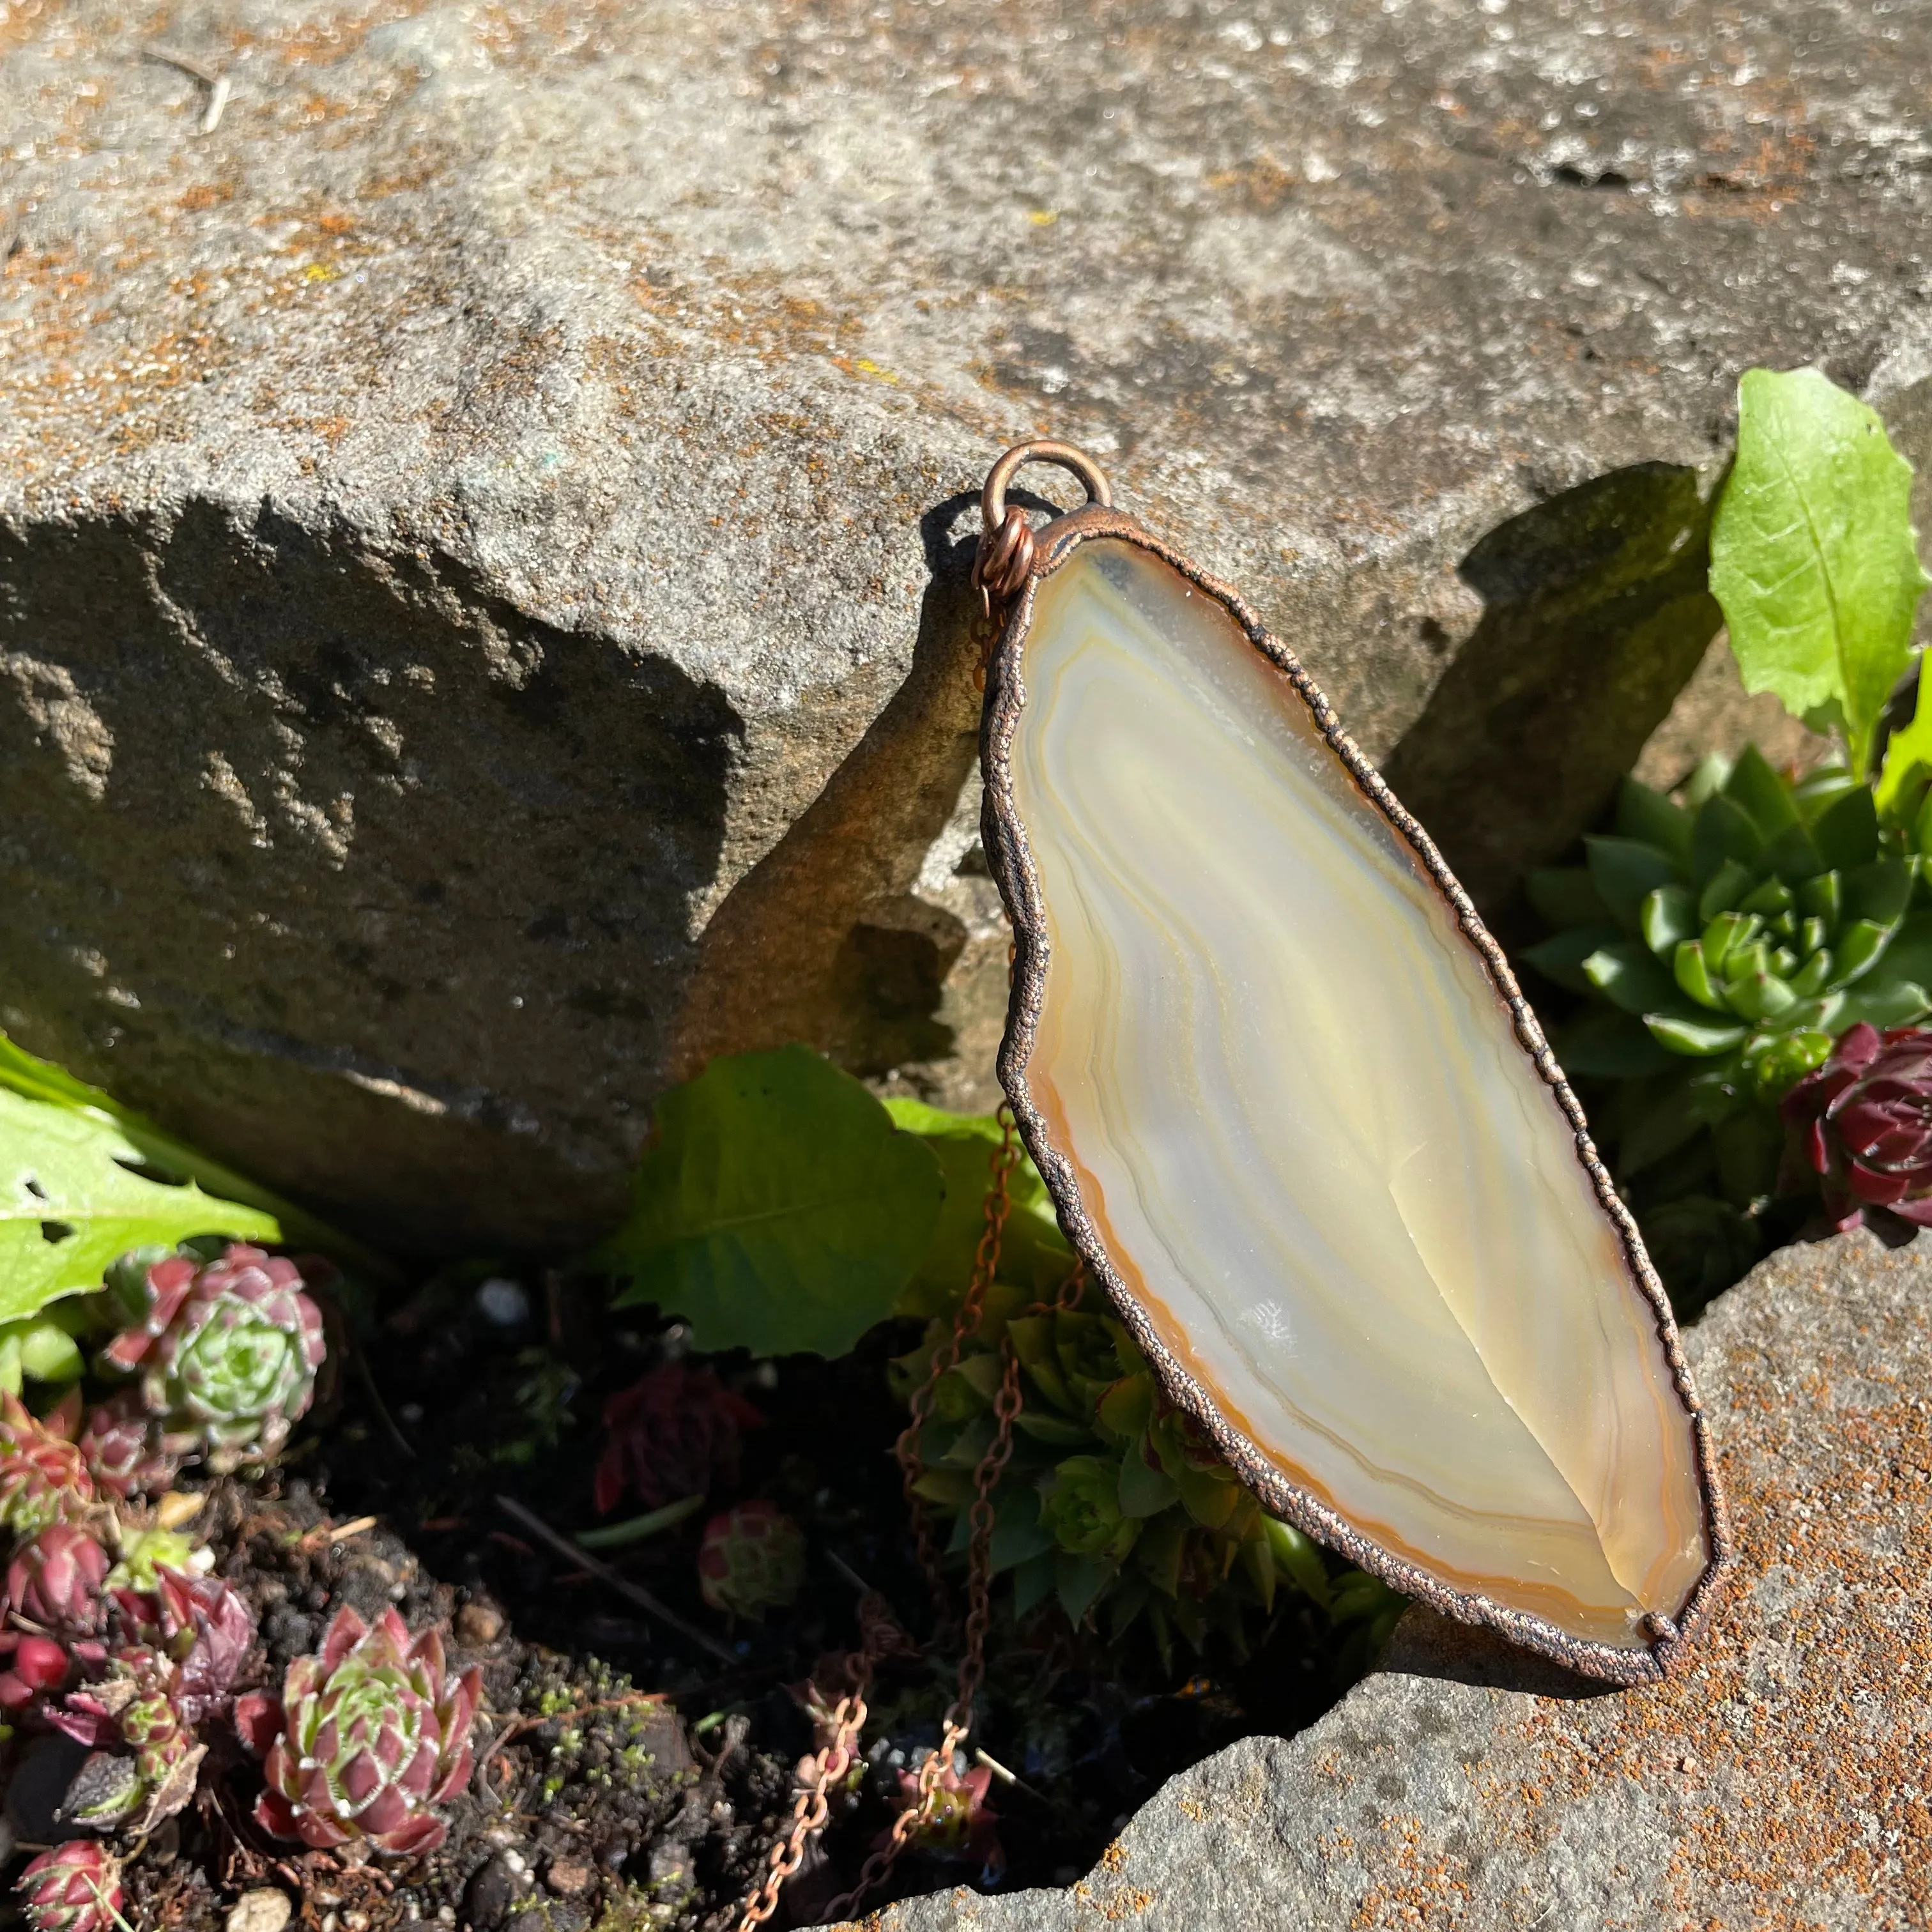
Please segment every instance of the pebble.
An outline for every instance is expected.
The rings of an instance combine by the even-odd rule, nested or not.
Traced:
[[[501,1612],[493,1605],[479,1600],[464,1604],[455,1618],[455,1633],[460,1642],[469,1646],[483,1646],[494,1642],[501,1634],[506,1622]]]
[[[224,1932],[280,1932],[293,1916],[293,1903],[284,1892],[275,1888],[262,1888],[244,1892],[226,1916]]]
[[[551,1890],[563,1896],[572,1896],[586,1889],[593,1880],[593,1868],[587,1862],[566,1859],[554,1859],[548,1868],[546,1882]]]
[[[497,1327],[508,1328],[520,1326],[529,1320],[530,1314],[530,1297],[520,1283],[507,1277],[492,1277],[484,1281],[476,1291],[476,1306],[485,1319]]]

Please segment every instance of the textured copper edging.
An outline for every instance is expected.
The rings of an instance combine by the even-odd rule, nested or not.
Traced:
[[[1291,650],[1272,637],[1238,597],[1119,512],[1090,506],[1059,518],[1039,532],[1033,569],[1013,604],[989,664],[981,736],[985,849],[1016,932],[1016,950],[1009,1015],[998,1068],[1023,1138],[1057,1204],[1063,1229],[1109,1294],[1171,1396],[1202,1423],[1224,1456],[1269,1509],[1404,1594],[1461,1622],[1491,1627],[1510,1640],[1588,1676],[1625,1684],[1655,1681],[1670,1670],[1702,1628],[1733,1552],[1726,1511],[1708,1432],[1666,1296],[1642,1246],[1636,1226],[1591,1142],[1583,1114],[1502,953],[1429,836],[1364,758]],[[1287,1480],[1220,1412],[1210,1396],[1171,1354],[1115,1269],[1084,1205],[1071,1165],[1052,1146],[1026,1079],[1043,993],[1048,950],[1040,886],[1013,798],[1008,752],[1025,698],[1020,660],[1037,587],[1082,542],[1100,537],[1122,540],[1154,554],[1226,608],[1256,648],[1288,678],[1328,744],[1364,794],[1412,848],[1483,962],[1519,1040],[1573,1126],[1577,1155],[1622,1240],[1635,1280],[1649,1302],[1682,1405],[1692,1423],[1711,1558],[1677,1622],[1653,1616],[1650,1648],[1635,1652],[1577,1638],[1538,1616],[1499,1604],[1479,1593],[1460,1592],[1370,1540],[1312,1495]]]

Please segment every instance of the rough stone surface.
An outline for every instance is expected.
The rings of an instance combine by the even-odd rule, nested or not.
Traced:
[[[1004,946],[958,833],[977,704],[962,622],[968,495],[1000,443],[1047,429],[1084,442],[1114,469],[1123,498],[1244,589],[1306,656],[1372,756],[1388,755],[1486,898],[1574,832],[1662,716],[1709,635],[1694,552],[1739,368],[1810,359],[1918,409],[1928,370],[1924,36],[1876,0],[1783,0],[1754,9],[1400,0],[922,4],[188,0],[160,15],[93,0],[0,0],[0,1023],[214,1148],[380,1233],[432,1242],[523,1242],[582,1232],[610,1210],[656,1090],[714,1049],[802,1035],[864,1071],[959,1098],[980,1083]],[[232,88],[208,132],[209,87],[154,56],[157,38]]]
[[[1925,1925],[1932,1916],[1932,1238],[1892,1252],[1863,1232],[1774,1255],[1715,1304],[1685,1338],[1716,1436],[1742,1557],[1726,1600],[1691,1665],[1661,1687],[1610,1692],[1418,1610],[1404,1618],[1379,1672],[1296,1738],[1250,1738],[1169,1782],[1078,1886],[998,1898],[941,1894],[886,1912],[880,1932],[1236,1932],[1428,1926],[1562,1932],[1714,1932],[1765,1925],[1862,1932]]]

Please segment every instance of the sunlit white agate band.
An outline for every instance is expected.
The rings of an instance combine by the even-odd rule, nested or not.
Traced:
[[[1649,1300],[1577,1155],[1572,1126],[1514,1034],[1499,992],[1427,870],[1324,741],[1301,696],[1214,598],[1150,552],[1117,538],[1085,539],[1038,584],[1017,667],[1023,695],[1005,752],[1010,808],[1030,862],[1047,962],[1022,1080],[1040,1132],[1067,1163],[1104,1256],[1172,1355],[1268,1466],[1398,1560],[1586,1642],[1641,1651],[1646,1612],[1676,1618],[1712,1560],[1695,1432]]]

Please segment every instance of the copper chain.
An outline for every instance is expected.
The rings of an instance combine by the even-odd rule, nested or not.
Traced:
[[[921,1763],[916,1799],[900,1812],[886,1845],[869,1856],[853,1888],[827,1908],[831,1918],[843,1917],[889,1871],[904,1845],[936,1809],[940,1778],[972,1724],[974,1702],[984,1673],[984,1642],[990,1622],[989,1545],[994,1518],[992,1492],[1012,1452],[1012,1424],[1022,1406],[1017,1357],[1003,1343],[1003,1379],[994,1405],[996,1436],[975,1472],[976,1498],[971,1509],[966,1650],[959,1670],[957,1694],[945,1718],[940,1745]],[[861,1601],[862,1648],[848,1660],[851,1691],[832,1708],[833,1741],[805,1762],[788,1834],[772,1847],[765,1876],[743,1907],[736,1932],[752,1932],[775,1913],[783,1886],[799,1869],[811,1840],[825,1827],[830,1813],[829,1792],[848,1772],[868,1712],[864,1697],[878,1662],[887,1654],[913,1648],[882,1598],[869,1591]],[[996,1271],[1010,1207],[1008,1180],[1020,1157],[1013,1118],[1004,1104],[999,1111],[1002,1140],[990,1160],[992,1180],[970,1282],[947,1340],[936,1350],[928,1376],[910,1402],[910,1420],[895,1445],[919,1552],[943,1622],[949,1607],[928,1515],[914,1487],[923,1472],[917,1446],[940,1381],[956,1364],[965,1342],[978,1330],[987,1292]]]
[[[1004,1103],[998,1112],[1003,1138],[991,1161],[991,1187],[986,1200],[983,1227],[976,1251],[973,1276],[956,1316],[951,1334],[935,1352],[926,1381],[910,1399],[908,1424],[896,1442],[895,1452],[902,1473],[903,1492],[921,1564],[928,1578],[942,1623],[948,1618],[950,1606],[928,1510],[915,1488],[924,1472],[920,1454],[920,1438],[931,1412],[939,1384],[958,1362],[965,1342],[978,1332],[986,1295],[997,1268],[1010,1206],[1009,1180],[1020,1156],[1012,1116]]]
[[[915,1796],[896,1817],[886,1843],[868,1858],[853,1887],[827,1908],[831,1921],[849,1917],[864,1896],[884,1880],[908,1844],[934,1814],[940,1794],[940,1781],[973,1725],[974,1702],[984,1676],[986,1640],[990,1623],[990,1542],[995,1517],[992,1493],[1012,1452],[1013,1421],[1022,1408],[1018,1362],[1010,1341],[1002,1339],[1002,1382],[994,1402],[995,1435],[975,1471],[975,1498],[969,1513],[968,1610],[956,1696],[944,1716],[940,1744],[926,1754],[918,1773]],[[1010,1178],[1021,1156],[1012,1115],[1004,1103],[998,1112],[1003,1138],[991,1161],[992,1180],[972,1278],[947,1340],[936,1351],[928,1376],[910,1404],[914,1418],[896,1444],[905,1494],[914,1516],[916,1538],[943,1616],[946,1608],[944,1588],[926,1514],[914,1487],[922,1471],[918,1439],[940,1380],[957,1364],[964,1343],[979,1330],[988,1290],[996,1273],[1010,1207]]]
[[[790,1830],[770,1851],[766,1876],[743,1907],[736,1932],[752,1932],[775,1913],[783,1886],[798,1870],[810,1841],[823,1829],[829,1817],[830,1793],[850,1772],[868,1713],[866,1696],[877,1664],[884,1657],[912,1648],[882,1597],[869,1591],[860,1600],[862,1648],[847,1659],[850,1691],[832,1708],[833,1739],[806,1762],[800,1777]]]

